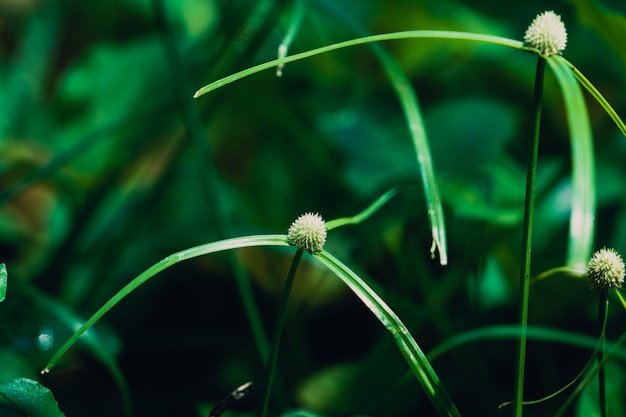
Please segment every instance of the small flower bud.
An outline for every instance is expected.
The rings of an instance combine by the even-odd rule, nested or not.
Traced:
[[[588,264],[586,273],[590,284],[595,289],[599,291],[615,288],[621,288],[624,281],[625,270],[625,266],[621,256],[613,249],[608,249],[604,248],[595,252]]]
[[[288,244],[307,251],[312,254],[317,254],[322,250],[326,240],[327,232],[325,222],[319,214],[307,213],[297,218],[291,225],[288,230]]]
[[[560,53],[565,49],[567,41],[567,32],[560,16],[551,11],[546,11],[536,17],[525,32],[524,40],[526,45],[538,49],[542,55],[548,56]]]

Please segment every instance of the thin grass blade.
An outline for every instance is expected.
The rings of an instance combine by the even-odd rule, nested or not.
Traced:
[[[358,224],[366,220],[377,211],[397,193],[398,189],[394,187],[375,200],[372,204],[362,211],[354,216],[336,219],[326,222],[326,226],[327,230],[330,230],[347,225]]]
[[[593,142],[588,112],[580,86],[571,68],[565,59],[558,55],[553,55],[546,59],[556,77],[561,89],[565,105],[572,149],[572,201],[569,238],[566,265],[577,270],[584,270],[587,262],[592,254],[595,229],[596,202],[595,165]]]
[[[144,283],[162,271],[182,261],[191,259],[200,256],[232,249],[256,246],[288,246],[286,235],[258,235],[227,239],[190,248],[173,254],[165,258],[153,265],[135,278],[110,299],[95,313],[64,343],[50,360],[41,373],[47,373],[58,361],[69,348],[77,342],[79,338],[110,310],[119,302]]]
[[[3,262],[1,265],[0,263],[0,302],[1,302],[5,301],[8,282],[8,275],[7,271],[6,266]]]
[[[604,109],[620,130],[622,134],[626,136],[626,126],[615,110],[604,97],[588,79],[571,63],[564,58],[561,58],[571,69],[580,83],[596,100]]]
[[[285,64],[332,51],[353,46],[376,42],[403,39],[421,38],[424,39],[445,39],[465,41],[471,41],[494,44],[522,50],[528,50],[522,42],[502,37],[461,32],[449,31],[424,30],[406,31],[367,36],[337,43],[314,49],[282,58],[277,59],[260,64],[230,75],[209,84],[201,88],[193,95],[195,99],[205,94],[258,72]]]
[[[323,251],[315,256],[318,260],[336,274],[354,293],[387,329],[393,336],[400,350],[427,396],[440,416],[461,416],[425,355],[408,330],[399,318],[387,304],[354,272],[328,252]]]

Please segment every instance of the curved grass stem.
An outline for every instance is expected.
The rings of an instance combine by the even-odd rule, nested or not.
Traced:
[[[542,101],[543,83],[545,68],[545,59],[539,55],[536,70],[533,106],[533,135],[529,155],[523,228],[522,257],[520,283],[519,323],[521,332],[518,347],[514,399],[516,417],[522,417],[524,381],[528,315],[532,237],[532,232],[534,216],[535,189],[539,142]]]

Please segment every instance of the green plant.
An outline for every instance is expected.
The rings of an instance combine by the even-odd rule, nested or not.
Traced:
[[[14,156],[31,148],[22,140],[3,143],[1,204],[0,237],[21,256],[1,255],[14,272],[8,296],[6,268],[0,269],[0,322],[5,339],[0,351],[2,396],[12,413],[62,415],[47,385],[70,414],[126,412],[207,415],[213,397],[240,398],[253,378],[263,400],[248,402],[261,415],[306,416],[430,412],[428,400],[439,415],[478,415],[508,404],[519,417],[531,403],[538,415],[585,414],[586,408],[620,414],[619,371],[624,359],[624,332],[609,316],[609,295],[626,305],[618,289],[600,293],[600,335],[589,337],[587,304],[594,299],[578,290],[596,240],[619,247],[623,218],[619,150],[608,138],[626,129],[609,100],[621,108],[624,100],[611,89],[622,81],[604,81],[575,28],[567,55],[589,75],[589,79],[561,55],[566,37],[545,35],[563,22],[550,11],[518,41],[526,12],[497,22],[479,7],[444,1],[445,20],[423,4],[380,6],[382,12],[403,11],[393,23],[369,35],[366,12],[324,0],[280,2],[174,2],[155,0],[146,5],[120,0],[121,15],[134,14],[136,39],[103,46],[80,63],[69,64],[67,75],[35,75],[29,85],[58,99],[50,113],[18,99],[25,88],[19,81],[34,55],[50,62],[38,49],[42,39],[53,41],[66,6],[46,5],[39,26],[33,22],[21,61],[4,72],[2,108],[12,108],[0,122],[1,136],[38,137],[38,128],[54,124],[62,133],[50,142],[52,158]],[[282,228],[295,213],[313,210],[335,218],[390,185],[394,186],[356,216],[329,221],[312,235],[316,217],[281,236],[262,233]],[[33,218],[51,217],[47,238],[31,244],[11,213],[17,208],[41,208]],[[596,34],[604,36],[621,15],[572,1]],[[82,383],[70,396],[61,375],[89,375],[92,361],[111,377],[114,389]],[[341,280],[389,332],[379,335],[367,320],[352,317],[363,308],[341,298],[335,282]],[[320,338],[297,343],[316,330],[310,323],[317,317],[333,353],[320,360]],[[532,84],[527,59],[537,56],[534,102],[527,117],[522,117]],[[447,29],[390,32],[411,19],[404,7],[427,20],[407,25]],[[93,398],[119,398],[122,404],[89,411]],[[33,335],[51,341],[26,350],[17,342]],[[30,372],[45,364],[60,370],[39,378]],[[264,42],[276,47],[278,60],[264,56]],[[306,288],[312,272],[332,274]],[[219,79],[197,91],[192,101],[193,86],[206,79]],[[14,397],[26,385],[34,387],[31,396]],[[594,353],[586,366],[577,365],[588,350]],[[67,339],[49,361],[48,349]],[[280,80],[259,74],[274,67]],[[288,271],[281,297],[277,278]],[[569,390],[569,396],[552,410],[549,406]],[[587,107],[582,91],[586,90],[596,100]],[[283,40],[274,40],[276,28],[285,28]],[[89,12],[108,16],[96,3]],[[232,280],[239,302],[229,299]],[[124,278],[153,265],[128,283]],[[330,306],[345,308],[329,319]],[[233,402],[217,403],[220,414]],[[373,59],[357,45],[369,46]],[[271,344],[264,327],[273,328]],[[143,359],[148,367],[133,369]],[[510,296],[519,287],[518,302]]]

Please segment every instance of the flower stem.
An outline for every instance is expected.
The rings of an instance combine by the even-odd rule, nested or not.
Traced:
[[[608,411],[606,394],[605,375],[605,368],[603,362],[606,350],[606,334],[605,332],[606,320],[608,312],[608,304],[607,289],[600,291],[599,304],[599,324],[601,333],[600,334],[600,345],[597,353],[599,368],[598,378],[599,386],[599,408],[601,417],[608,417]]]
[[[303,254],[303,248],[296,251],[284,286],[282,298],[277,317],[273,341],[267,363],[267,376],[264,400],[261,412],[261,417],[266,417],[268,409],[271,388],[276,374],[276,370],[278,351],[286,317],[289,296],[298,266]]]
[[[522,250],[522,257],[520,283],[519,321],[520,325],[520,336],[517,355],[517,362],[514,399],[516,417],[522,417],[524,378],[527,332],[528,310],[532,238],[532,229],[534,217],[535,187],[538,155],[544,72],[545,68],[545,59],[539,55],[536,70],[533,106],[534,129],[532,141],[529,153],[524,216]]]

